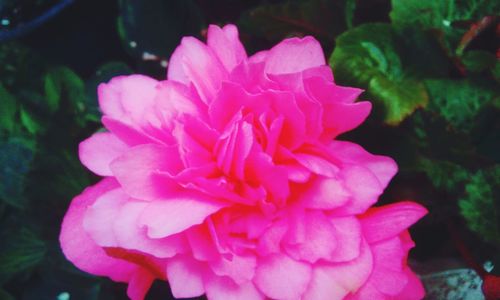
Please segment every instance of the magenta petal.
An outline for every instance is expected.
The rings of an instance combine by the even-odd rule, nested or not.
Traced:
[[[329,299],[343,299],[348,294],[356,292],[367,280],[372,270],[372,256],[367,242],[362,242],[359,256],[353,260],[343,263],[337,263],[333,264],[327,263],[319,263],[313,268],[311,281],[306,292],[302,299],[318,300]],[[370,300],[372,298],[365,298]]]
[[[397,236],[405,230],[415,223],[427,213],[427,210],[422,206],[416,203],[407,201],[405,202],[400,202],[380,207],[372,208],[360,218],[363,229],[364,236],[370,243],[379,241]]]
[[[130,125],[116,119],[111,118],[106,116],[103,116],[101,121],[106,128],[120,140],[126,144],[130,146],[134,146],[142,144],[155,143],[162,143],[162,141],[157,139]]]
[[[142,270],[135,273],[130,280],[127,290],[128,297],[132,300],[143,300],[145,297],[155,278],[151,274],[151,273],[147,271]]]
[[[159,258],[165,258],[172,257],[178,254],[185,252],[188,246],[187,241],[183,236],[178,235],[170,236],[166,238],[158,239],[153,239],[147,236],[146,229],[139,226],[139,219],[150,202],[129,201],[120,208],[114,219],[113,226],[113,231],[115,234],[116,239],[121,248],[147,253]]]
[[[205,293],[204,282],[204,278],[208,270],[204,263],[198,262],[191,258],[182,256],[180,256],[169,259],[167,263],[167,278],[169,282],[173,296],[177,298],[184,298],[197,297],[202,295]]]
[[[93,135],[79,144],[79,156],[81,161],[86,167],[97,175],[106,176],[111,176],[112,173],[109,167],[111,161],[126,151],[129,147],[113,135],[113,134],[105,132],[101,132]]]
[[[324,65],[326,64],[324,55],[320,43],[312,37],[308,36],[301,39],[297,38],[293,38],[287,39],[272,48],[267,55],[266,62],[265,72],[271,74],[278,74],[299,72],[314,67]]]
[[[219,89],[222,81],[227,78],[228,74],[226,70],[213,51],[200,41],[192,37],[183,37],[181,44],[174,52],[170,60],[168,71],[168,79],[181,82],[187,85],[191,83],[195,86],[203,102],[209,104],[215,97],[216,93]]]
[[[120,119],[126,118],[133,122],[140,123],[147,108],[153,106],[155,97],[157,92],[156,87],[158,81],[152,78],[142,75],[131,75],[129,76],[120,76],[113,78],[108,84],[99,84],[98,91],[99,105],[104,114],[113,118]]]
[[[330,145],[329,144],[330,151],[335,157],[346,163],[359,164],[370,170],[377,178],[384,189],[387,186],[389,182],[396,173],[398,168],[395,162],[392,158],[386,156],[374,155],[368,152],[358,145],[350,142],[342,141],[332,141]]]
[[[306,290],[310,280],[312,271],[311,266],[307,263],[297,261],[283,254],[273,254],[259,259],[254,280],[254,282],[259,289],[268,297],[276,299],[300,299],[302,295]]]
[[[357,102],[352,104],[340,103],[323,104],[324,114],[329,117],[323,119],[323,126],[325,131],[323,139],[328,141],[340,134],[351,130],[363,123],[370,113],[372,107],[370,102],[362,101],[364,102]]]
[[[228,204],[211,199],[204,195],[195,193],[186,194],[180,194],[174,198],[158,201],[151,202],[145,209],[142,214],[139,221],[139,225],[148,227],[147,233],[150,238],[160,238],[169,236],[180,232],[192,226],[203,222],[205,218],[221,209]]]
[[[229,72],[237,65],[247,57],[245,49],[239,40],[237,27],[231,24],[221,28],[215,25],[209,25],[207,37],[207,45],[213,50],[228,72]]]
[[[164,146],[152,144],[147,144],[134,147],[124,154],[114,160],[111,164],[111,170],[124,189],[130,196],[143,200],[153,200],[165,198],[169,196],[175,188],[166,179],[156,175],[158,172],[175,173],[181,170],[182,164],[176,147],[172,146]]]
[[[340,180],[333,178],[319,177],[309,180],[309,183],[299,195],[299,200],[305,207],[313,209],[321,209],[328,210],[339,207],[347,203],[350,198],[350,194],[343,186]]]
[[[393,300],[401,299],[414,300],[420,300],[424,298],[425,294],[425,290],[420,280],[415,273],[410,270],[410,268],[406,268],[405,272],[407,276],[408,280],[407,284],[404,288],[398,295],[394,296]]]
[[[235,283],[239,285],[244,283],[250,281],[254,276],[256,265],[256,257],[253,255],[233,255],[230,259],[226,259],[226,258],[222,256],[216,261],[209,262],[210,266],[215,274],[219,276],[226,276],[232,279]]]
[[[240,284],[236,284],[227,277],[213,276],[209,276],[205,284],[206,291],[208,299],[213,300],[263,300],[266,298],[262,294],[255,286],[252,282],[248,282]]]
[[[78,196],[74,198],[64,218],[59,239],[64,255],[80,269],[89,273],[100,276],[107,276],[116,281],[127,282],[132,275],[137,269],[137,265],[118,259],[113,258],[107,255],[104,250],[95,243],[84,229],[82,223],[85,212],[88,206],[93,204],[96,199],[105,193],[119,186],[114,179],[105,179],[94,186],[90,187],[85,190]]]

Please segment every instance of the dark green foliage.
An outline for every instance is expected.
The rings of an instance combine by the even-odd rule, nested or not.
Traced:
[[[470,180],[465,186],[466,193],[459,201],[460,211],[465,218],[469,227],[483,238],[488,241],[500,246],[500,164],[495,166],[479,171],[472,176]]]

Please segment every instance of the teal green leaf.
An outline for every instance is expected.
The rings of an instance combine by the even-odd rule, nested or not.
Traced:
[[[6,130],[7,132],[11,132],[14,127],[16,119],[17,105],[15,97],[0,83],[0,129]]]
[[[12,138],[9,140],[4,142],[0,142],[0,170],[0,200],[2,200],[6,203],[18,207],[22,207],[24,203],[23,190],[24,190],[25,178],[30,170],[34,154],[33,151],[33,145],[28,141],[16,138]]]
[[[397,125],[418,108],[426,105],[428,101],[427,91],[422,83],[406,74],[396,49],[397,37],[389,24],[363,24],[344,33],[337,38],[336,47],[329,61],[333,69],[338,82],[356,86],[366,89],[368,95],[383,115],[382,119],[386,124]]]
[[[282,3],[270,4],[261,5],[243,14],[239,21],[239,24],[242,30],[250,33],[255,36],[261,37],[274,42],[290,36],[312,35],[321,40],[333,41],[336,36],[346,29],[349,23],[352,25],[354,6],[353,1],[338,0],[330,1],[326,0],[294,1],[289,0]]]
[[[460,212],[466,220],[469,228],[479,234],[479,236],[485,240],[500,246],[500,165],[496,165],[488,169],[481,170],[474,174],[470,180],[465,186],[466,194],[459,201]]]
[[[462,62],[467,70],[471,72],[481,72],[493,68],[497,62],[495,55],[489,52],[481,50],[472,50],[464,53],[462,57]]]
[[[37,236],[34,232],[26,228],[21,228],[11,232],[5,233],[3,237],[2,247],[0,249],[0,282],[3,282],[14,275],[28,270],[34,267],[40,263],[44,257],[47,251],[47,247],[44,241]]]
[[[500,2],[488,0],[442,0],[438,1],[432,0],[392,0],[392,9],[390,16],[393,23],[397,25],[410,26],[414,26],[427,29],[432,28],[444,28],[449,27],[454,21],[469,20],[477,20],[483,16],[496,15],[500,10]]]
[[[433,160],[423,157],[418,161],[418,169],[424,172],[432,183],[437,189],[443,190],[449,193],[458,192],[460,191],[460,188],[464,182],[468,180],[470,175],[468,171],[462,166],[457,164],[450,161],[440,160]]]
[[[475,117],[485,105],[490,103],[499,97],[498,87],[489,86],[484,82],[474,81],[466,79],[459,80],[445,79],[434,79],[424,81],[431,99],[428,109],[438,113],[440,115],[456,129],[466,131],[470,130],[473,126]]]

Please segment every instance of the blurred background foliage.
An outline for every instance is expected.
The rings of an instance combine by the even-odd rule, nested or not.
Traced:
[[[500,1],[480,0],[283,0],[153,0],[145,1],[123,0],[109,1],[87,0],[0,0],[0,299],[61,300],[126,299],[123,285],[82,273],[65,260],[59,248],[58,237],[61,220],[72,198],[97,179],[78,162],[77,144],[100,128],[96,86],[116,75],[140,73],[164,79],[169,57],[183,35],[191,35],[204,39],[208,24],[239,24],[241,39],[250,53],[267,48],[287,37],[313,35],[322,43],[338,84],[362,87],[365,91],[361,98],[371,100],[375,109],[365,124],[340,138],[356,141],[373,152],[394,157],[401,168],[382,199],[381,204],[410,198],[428,207],[431,213],[413,229],[413,234],[418,246],[411,255],[416,268],[436,259],[456,258],[469,263],[490,261],[497,266],[492,272],[500,274]],[[164,299],[170,295],[166,284],[155,283],[148,299]]]

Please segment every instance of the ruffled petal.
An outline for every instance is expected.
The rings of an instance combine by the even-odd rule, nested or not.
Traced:
[[[254,280],[254,282],[259,289],[268,297],[276,299],[300,299],[302,295],[306,290],[310,280],[312,271],[312,267],[306,263],[297,261],[283,254],[274,254],[259,259]]]
[[[215,25],[209,25],[207,36],[207,45],[213,50],[228,72],[231,72],[233,68],[247,58],[246,52],[238,37],[238,30],[236,26],[229,24],[221,28]]]
[[[205,284],[206,291],[208,299],[215,300],[261,300],[265,299],[264,295],[258,290],[252,282],[248,282],[240,284],[236,284],[227,277],[213,276],[209,276]]]
[[[98,132],[79,144],[79,156],[82,163],[84,165],[95,174],[103,176],[111,176],[112,173],[109,167],[110,163],[116,158],[128,150],[128,146],[112,134],[107,132]]]
[[[204,280],[208,271],[206,265],[191,258],[186,256],[178,256],[168,260],[166,270],[168,279],[173,296],[177,298],[184,298],[197,297],[202,295],[205,293]]]
[[[168,79],[180,82],[188,85],[192,83],[195,86],[202,101],[207,104],[213,101],[217,92],[220,88],[221,82],[227,78],[228,73],[213,51],[207,46],[198,40],[192,37],[184,37],[180,44],[171,56],[168,69]]]
[[[306,69],[326,64],[324,55],[320,43],[312,37],[308,36],[301,39],[299,38],[292,38],[284,40],[275,46],[269,51],[265,60],[265,72],[271,74],[278,74],[300,72]]]
[[[97,184],[84,190],[80,195],[74,198],[64,218],[59,239],[62,250],[67,259],[80,269],[89,273],[100,276],[107,276],[115,281],[128,282],[130,278],[136,271],[138,267],[134,264],[126,261],[108,256],[104,250],[96,244],[84,229],[82,224],[85,212],[88,206],[92,205],[98,197],[109,191],[118,187],[117,182],[113,179],[105,179]]]
[[[371,243],[395,237],[407,229],[425,215],[428,211],[422,206],[413,202],[405,201],[379,207],[372,208],[363,215],[360,218],[365,238]]]
[[[147,271],[142,270],[135,273],[131,278],[129,284],[127,288],[127,293],[128,297],[132,300],[143,300],[145,297],[155,278]]]

